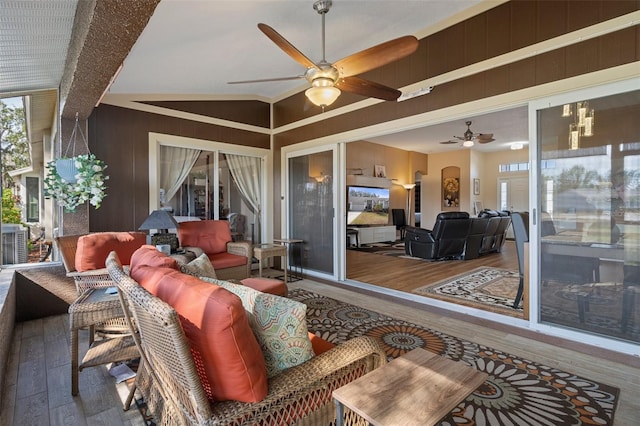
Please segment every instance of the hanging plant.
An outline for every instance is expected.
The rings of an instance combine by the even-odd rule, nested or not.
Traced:
[[[49,171],[44,181],[44,194],[46,198],[53,198],[69,212],[75,211],[76,207],[88,201],[92,205],[96,208],[100,207],[102,201],[106,195],[105,190],[106,190],[105,181],[110,178],[103,173],[107,166],[103,161],[98,159],[92,154],[86,154],[73,157],[76,173],[72,178],[61,176],[57,167],[58,160],[50,161],[46,166]]]

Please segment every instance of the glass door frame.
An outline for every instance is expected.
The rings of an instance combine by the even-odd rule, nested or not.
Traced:
[[[316,271],[303,269],[303,273],[308,275],[326,279],[338,280],[340,276],[344,276],[344,248],[340,243],[338,229],[344,228],[344,220],[339,213],[344,210],[344,177],[342,159],[344,158],[342,144],[321,144],[321,145],[302,147],[298,144],[294,147],[283,147],[281,155],[283,171],[281,185],[284,195],[281,205],[281,238],[289,238],[290,212],[291,203],[289,179],[290,178],[289,159],[328,151],[332,152],[332,166],[333,182],[332,186],[333,200],[333,209],[332,232],[334,237],[332,254],[333,258],[333,272],[329,274]]]
[[[268,218],[273,217],[272,201],[273,197],[273,179],[271,171],[272,167],[272,154],[270,150],[259,148],[243,146],[205,140],[158,133],[149,131],[149,213],[160,207],[159,192],[159,177],[160,173],[159,156],[159,145],[194,148],[214,153],[212,166],[214,171],[213,184],[213,200],[219,200],[219,153],[225,153],[243,155],[261,158],[262,162],[262,207],[260,220],[261,224],[261,241],[271,241],[273,237],[273,228]],[[215,208],[214,213],[214,218],[219,220],[219,209]]]
[[[554,335],[576,341],[583,341],[587,338],[590,345],[608,348],[612,350],[630,354],[640,355],[640,348],[637,344],[624,342],[613,338],[602,337],[548,324],[541,323],[540,314],[540,256],[540,241],[539,215],[542,200],[540,199],[538,186],[541,175],[541,152],[538,139],[538,131],[537,112],[541,110],[587,99],[591,99],[623,93],[635,90],[640,86],[640,76],[597,86],[546,97],[529,102],[529,157],[530,161],[529,204],[531,210],[529,228],[529,265],[534,266],[529,268],[529,291],[530,315],[529,323],[532,330],[539,331],[548,335]]]

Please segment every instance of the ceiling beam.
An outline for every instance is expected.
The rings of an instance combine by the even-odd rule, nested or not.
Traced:
[[[65,69],[60,88],[62,118],[73,119],[77,113],[80,119],[87,119],[103,94],[108,88],[121,65],[147,24],[160,0],[84,0],[78,2],[70,43],[65,65]]]

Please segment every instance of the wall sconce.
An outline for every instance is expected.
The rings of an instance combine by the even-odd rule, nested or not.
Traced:
[[[519,142],[515,142],[511,144],[510,147],[511,150],[519,150],[523,149],[524,145],[523,143]]]

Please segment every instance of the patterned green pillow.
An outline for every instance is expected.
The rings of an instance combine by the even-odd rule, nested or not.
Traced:
[[[302,364],[314,356],[311,342],[308,335],[306,320],[306,305],[290,299],[266,293],[262,293],[249,287],[209,278],[200,277],[204,281],[219,285],[237,295],[242,301],[243,306],[247,312],[251,327],[262,349],[267,369],[267,376],[271,377],[288,368]]]

